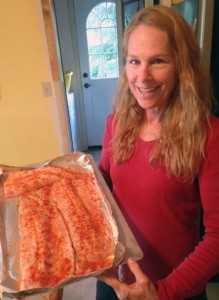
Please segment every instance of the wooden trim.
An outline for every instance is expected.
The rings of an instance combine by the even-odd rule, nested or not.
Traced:
[[[48,50],[49,54],[50,64],[52,71],[52,77],[54,81],[59,80],[60,80],[59,63],[58,63],[55,36],[54,32],[53,23],[51,4],[49,0],[41,0],[43,18],[45,27],[45,31],[47,43]]]
[[[72,151],[73,148],[72,143],[70,128],[68,120],[67,100],[64,85],[64,80],[59,59],[59,49],[57,46],[57,36],[54,19],[52,1],[54,0],[36,0],[39,6],[40,14],[42,21],[42,30],[45,38],[45,42],[47,54],[48,64],[51,76],[52,100],[52,109],[54,117],[54,122],[57,128],[57,132],[60,151],[60,155],[66,154]]]

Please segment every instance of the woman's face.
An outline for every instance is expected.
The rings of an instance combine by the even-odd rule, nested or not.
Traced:
[[[146,110],[155,109],[159,111],[162,111],[170,100],[173,92],[177,84],[177,75],[173,52],[168,41],[166,33],[156,28],[143,25],[139,25],[131,34],[129,38],[126,61],[126,72],[129,86],[132,93],[141,107]]]

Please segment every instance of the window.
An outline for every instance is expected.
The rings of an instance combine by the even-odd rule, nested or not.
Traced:
[[[144,1],[142,0],[122,0],[122,10],[123,28],[124,30],[133,16],[138,10],[144,7]]]
[[[93,8],[87,17],[86,26],[87,39],[89,60],[90,76],[91,79],[114,78],[118,77],[118,48],[117,35],[116,12],[116,4],[112,2],[104,1]]]

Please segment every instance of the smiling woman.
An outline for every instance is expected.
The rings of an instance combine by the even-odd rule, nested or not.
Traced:
[[[219,156],[219,121],[211,113],[211,100],[209,73],[203,68],[200,49],[191,27],[178,13],[167,7],[157,5],[144,8],[137,12],[125,30],[123,44],[126,61],[126,65],[120,78],[118,90],[115,97],[113,113],[107,119],[99,165],[101,171],[142,249],[144,256],[138,264],[131,259],[126,266],[122,266],[119,270],[117,278],[113,278],[108,275],[99,276],[106,283],[97,282],[97,299],[101,300],[111,293],[112,296],[106,299],[138,299],[181,300],[186,299],[206,300],[205,285],[207,280],[219,270],[219,220],[219,212],[216,223],[215,213],[219,205]],[[203,240],[199,235],[200,210],[204,210],[202,223],[206,225]]]

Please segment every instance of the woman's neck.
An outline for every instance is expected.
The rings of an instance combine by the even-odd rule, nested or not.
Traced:
[[[145,141],[149,141],[158,139],[160,135],[161,123],[161,113],[156,110],[150,110],[150,112],[146,112],[145,120],[140,131],[140,138]]]

